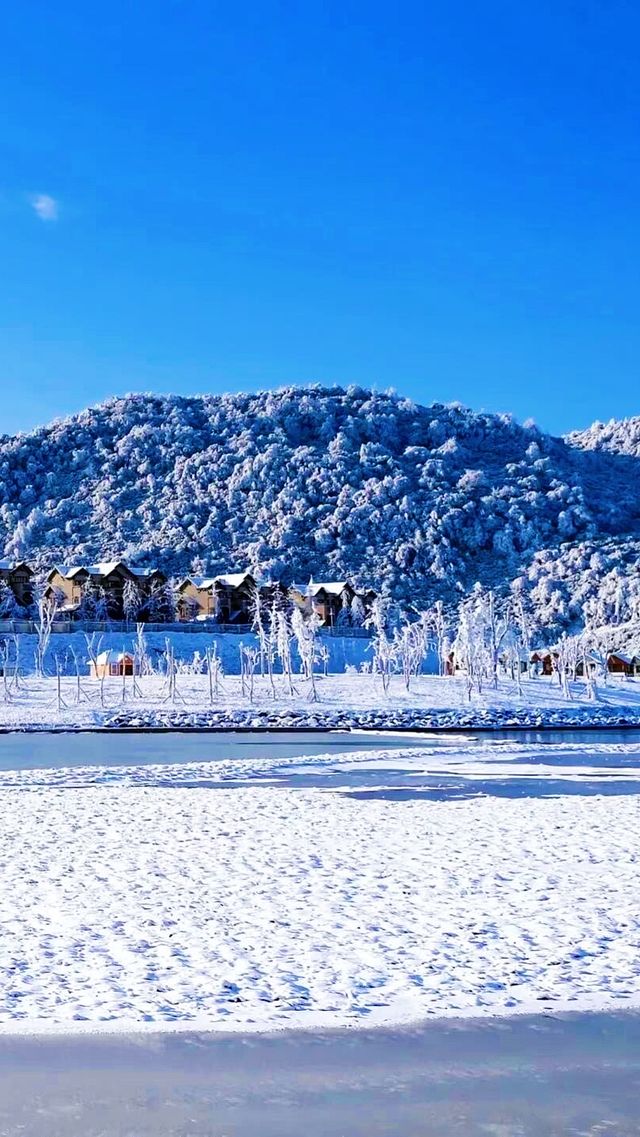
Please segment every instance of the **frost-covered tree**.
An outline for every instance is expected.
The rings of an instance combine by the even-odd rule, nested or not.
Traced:
[[[456,634],[453,643],[453,653],[456,667],[460,670],[464,678],[468,698],[471,699],[474,688],[481,694],[487,671],[487,631],[483,607],[473,597],[460,604]]]
[[[280,661],[285,678],[287,683],[289,694],[293,695],[295,691],[293,679],[292,644],[294,636],[287,613],[282,608],[276,608],[274,612],[274,642],[275,650]]]
[[[507,591],[510,579],[523,578],[527,603],[538,624],[556,635],[571,630],[585,601],[594,595],[620,625],[640,600],[632,582],[640,561],[640,512],[637,495],[640,419],[602,425],[561,440],[502,415],[476,414],[458,405],[417,406],[408,400],[359,387],[291,388],[248,395],[185,397],[132,396],[114,400],[29,434],[0,439],[0,554],[15,559],[29,557],[37,567],[122,557],[175,574],[230,572],[252,566],[277,579],[349,579],[358,587],[370,586],[420,611],[441,599],[449,616],[477,580],[497,596]],[[580,550],[602,554],[608,568],[595,570]],[[620,579],[602,582],[615,569]]]
[[[160,622],[175,619],[175,589],[172,581],[166,582],[153,581],[141,607],[150,622]]]
[[[366,612],[364,603],[361,597],[356,593],[353,597],[350,607],[350,624],[355,627],[361,627],[364,625],[366,618]]]
[[[389,607],[387,602],[383,597],[379,596],[373,600],[367,621],[367,625],[372,631],[371,647],[373,655],[372,664],[372,673],[380,677],[384,694],[388,692],[396,660],[396,646],[390,637],[388,624],[389,616]]]
[[[143,599],[138,584],[133,580],[127,579],[124,584],[122,598],[122,607],[125,620],[132,622],[137,621],[143,608]]]
[[[267,607],[264,601],[259,587],[255,584],[252,590],[250,607],[251,627],[258,640],[259,652],[260,674],[264,677],[267,658],[269,648],[267,622],[268,618]]]
[[[447,673],[448,662],[451,648],[447,630],[447,620],[442,600],[437,600],[427,614],[428,624],[433,633],[435,649],[438,661],[438,673],[442,676]]]
[[[41,595],[38,601],[38,619],[36,627],[36,645],[35,660],[36,674],[41,678],[45,673],[45,662],[52,631],[52,627],[56,616],[58,604],[57,596],[55,594],[47,598]]]
[[[304,678],[310,683],[310,697],[313,701],[317,701],[317,689],[315,679],[315,664],[317,657],[317,632],[321,624],[320,618],[312,611],[306,618],[299,608],[294,608],[291,618],[291,628],[296,641],[303,671]]]
[[[240,670],[242,694],[248,696],[250,702],[253,702],[254,696],[254,679],[256,667],[259,657],[259,650],[251,645],[245,646],[242,642],[239,646],[241,672]]]
[[[6,581],[0,581],[0,619],[18,619],[24,617],[25,611],[18,602],[12,589]]]

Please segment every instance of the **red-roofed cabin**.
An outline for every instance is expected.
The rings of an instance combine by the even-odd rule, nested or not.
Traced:
[[[629,677],[640,675],[640,659],[636,656],[618,652],[612,653],[608,656],[607,665],[609,673],[616,675],[623,675]]]

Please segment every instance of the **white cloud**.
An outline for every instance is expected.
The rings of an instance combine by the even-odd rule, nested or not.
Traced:
[[[58,220],[58,204],[57,200],[48,194],[40,193],[30,195],[29,201],[34,211],[41,220],[47,222]]]

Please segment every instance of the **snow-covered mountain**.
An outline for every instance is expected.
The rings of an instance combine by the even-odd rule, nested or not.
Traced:
[[[569,434],[567,440],[570,444],[589,450],[608,451],[612,453],[625,454],[636,458],[640,457],[640,415],[629,419],[621,420],[611,420],[607,423],[596,422],[586,430]]]
[[[28,434],[0,438],[0,556],[30,559],[43,566],[62,561],[127,557],[143,565],[158,564],[170,573],[254,568],[289,581],[349,577],[421,606],[437,597],[452,601],[477,580],[499,586],[531,570],[531,586],[544,593],[545,571],[582,547],[593,557],[601,544],[622,559],[625,572],[638,569],[640,531],[640,418],[601,426],[559,440],[505,415],[478,414],[457,405],[418,406],[406,399],[358,388],[307,387],[245,395],[186,397],[131,396],[113,400]],[[547,605],[554,585],[548,574]]]

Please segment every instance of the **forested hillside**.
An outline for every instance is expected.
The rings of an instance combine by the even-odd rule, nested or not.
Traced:
[[[537,592],[536,606],[546,605],[560,622],[569,618],[576,572],[589,597],[594,591],[598,549],[602,544],[607,572],[615,560],[624,576],[638,575],[639,545],[623,538],[640,537],[640,419],[594,427],[563,440],[543,434],[532,424],[519,425],[506,415],[477,414],[455,405],[422,407],[402,398],[357,388],[310,388],[245,395],[182,397],[133,396],[112,401],[33,432],[0,439],[0,548],[6,557],[30,559],[39,564],[124,557],[177,574],[187,570],[226,571],[248,567],[287,581],[349,577],[421,606],[439,597],[451,603],[477,580],[500,588],[521,574]],[[562,591],[552,570],[576,555],[573,582]]]

